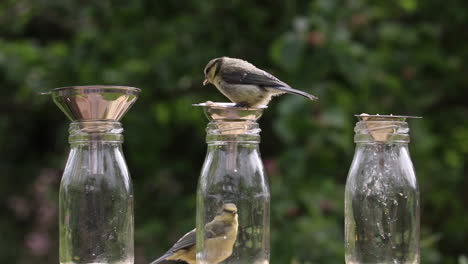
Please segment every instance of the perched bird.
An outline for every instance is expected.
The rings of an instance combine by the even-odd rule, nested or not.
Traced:
[[[317,97],[302,91],[294,89],[274,76],[256,67],[250,63],[240,59],[225,57],[221,57],[210,60],[204,70],[205,79],[203,83],[205,85],[211,83],[215,85],[217,89],[238,106],[241,107],[257,107],[261,105],[267,105],[273,96],[289,93],[300,95],[316,101]]]
[[[217,264],[231,256],[235,242],[237,238],[238,226],[238,217],[236,204],[231,203],[227,203],[223,205],[221,213],[215,216],[213,220],[205,225],[204,258],[206,263]],[[196,264],[196,229],[195,229],[185,235],[175,243],[173,247],[167,251],[164,255],[151,263],[152,264],[157,264],[167,260],[180,261],[184,261],[190,264]]]

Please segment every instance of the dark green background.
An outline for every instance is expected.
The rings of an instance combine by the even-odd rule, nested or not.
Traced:
[[[196,183],[206,150],[204,139],[206,120],[200,109],[193,108],[191,104],[208,100],[226,101],[213,86],[202,87],[204,65],[212,58],[224,55],[243,58],[269,71],[294,87],[317,95],[321,99],[315,103],[290,94],[275,98],[261,120],[262,136],[261,151],[271,183],[272,199],[271,229],[272,263],[285,264],[315,263],[324,264],[343,263],[343,197],[345,180],[354,150],[353,136],[354,114],[363,112],[420,115],[425,119],[411,121],[411,151],[420,184],[422,205],[422,263],[468,264],[468,178],[466,174],[468,147],[467,103],[468,89],[468,2],[464,0],[398,0],[390,1],[346,0],[286,1],[195,0],[173,1],[136,0],[129,1],[31,0],[2,0],[0,6],[0,263],[36,264],[57,263],[57,195],[60,178],[68,153],[68,121],[48,96],[39,96],[38,92],[61,86],[97,84],[131,85],[143,89],[139,100],[123,120],[125,131],[125,154],[134,181],[136,229],[135,240],[136,264],[146,263],[160,254],[194,225]]]

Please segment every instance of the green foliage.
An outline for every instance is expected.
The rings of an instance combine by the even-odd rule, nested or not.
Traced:
[[[320,99],[316,104],[290,95],[274,99],[262,120],[262,153],[270,178],[272,193],[272,263],[343,263],[343,195],[346,176],[353,154],[353,114],[365,112],[422,115],[424,119],[411,122],[411,150],[421,188],[422,212],[422,263],[467,263],[468,232],[466,159],[468,152],[467,100],[468,66],[467,1],[406,0],[392,1],[353,0],[275,1],[149,1],[59,1],[5,0],[0,3],[0,172],[0,196],[4,210],[0,211],[0,261],[6,263],[53,263],[57,261],[57,193],[61,172],[68,152],[66,119],[49,98],[37,94],[51,88],[72,85],[101,84],[129,85],[143,88],[142,96],[123,121],[125,129],[125,154],[134,180],[136,227],[136,263],[146,263],[160,254],[194,225],[196,183],[205,154],[204,131],[206,120],[201,111],[191,107],[191,103],[226,100],[212,87],[202,87],[202,70],[210,58],[224,55],[243,58],[273,73],[294,87],[316,94]]]

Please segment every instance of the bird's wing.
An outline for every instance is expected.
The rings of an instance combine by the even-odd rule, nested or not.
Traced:
[[[196,241],[196,229],[193,229],[193,230],[184,235],[182,238],[180,238],[168,252],[174,252],[178,250],[182,249],[195,245]]]
[[[171,248],[162,256],[156,260],[151,263],[152,264],[160,264],[164,263],[164,260],[179,250],[188,248],[195,245],[196,239],[196,229],[193,229],[193,230],[189,232],[186,234],[175,243],[172,248]]]
[[[186,234],[175,243],[174,246],[167,252],[172,252],[192,246],[196,244],[196,229],[193,229],[193,230]],[[224,222],[220,221],[212,221],[205,226],[205,236],[207,239],[209,238],[221,236],[225,230],[225,226]]]
[[[171,254],[168,252],[166,253],[162,256],[150,263],[151,264],[165,264],[167,263],[166,258],[170,256]]]
[[[212,221],[205,226],[205,239],[208,239],[216,237],[224,236],[226,232],[225,231],[226,226],[223,221]]]
[[[187,264],[187,262],[183,261],[167,260],[161,260],[160,262],[156,262],[150,263],[153,264],[153,263],[160,264]]]
[[[238,67],[227,67],[227,69],[221,71],[221,76],[224,81],[231,84],[256,85],[266,88],[273,88],[284,92],[296,94],[306,97],[312,100],[319,99],[316,97],[308,93],[298,90],[294,89],[274,76],[260,69],[248,70]]]
[[[252,70],[248,70],[238,67],[230,67],[220,72],[221,76],[224,81],[233,84],[256,85],[270,87],[288,87],[290,86],[281,81],[272,75],[262,70],[258,69]]]

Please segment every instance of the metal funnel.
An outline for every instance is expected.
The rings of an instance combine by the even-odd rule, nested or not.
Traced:
[[[388,115],[371,115],[363,113],[359,115],[355,115],[359,120],[358,124],[356,127],[355,131],[359,131],[359,133],[364,133],[359,127],[359,123],[364,124],[366,128],[366,133],[370,134],[375,141],[380,142],[387,142],[389,138],[395,135],[407,135],[409,130],[405,119],[422,118],[417,116]]]
[[[138,95],[141,90],[135,87],[117,86],[96,85],[94,86],[76,86],[56,88],[51,91],[52,96],[54,101],[57,105],[66,115],[70,120],[75,121],[119,121],[130,108],[137,99]]]
[[[208,102],[197,104],[192,105],[202,107],[209,121],[221,120],[242,121],[246,121],[248,120],[253,121],[257,121],[261,117],[266,106],[260,106],[256,108],[236,107],[234,103],[226,103],[212,102],[208,101]]]

